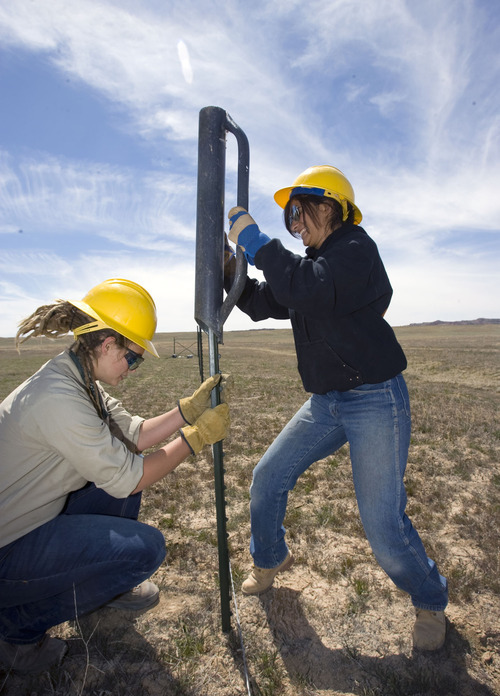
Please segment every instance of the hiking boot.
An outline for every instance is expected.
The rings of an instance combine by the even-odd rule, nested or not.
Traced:
[[[16,644],[0,641],[0,664],[3,669],[15,672],[21,674],[36,674],[45,671],[54,666],[59,666],[68,648],[65,641],[45,635],[39,642],[28,644]]]
[[[106,608],[111,608],[119,610],[132,611],[143,611],[153,608],[159,601],[159,589],[152,581],[146,580],[129,591],[117,596],[117,597],[106,604]]]
[[[413,630],[413,647],[418,650],[431,651],[438,650],[444,645],[446,633],[446,620],[444,611],[432,611],[421,609],[416,609],[416,619]]]
[[[243,594],[249,595],[262,593],[271,587],[277,573],[284,571],[290,568],[295,560],[289,551],[284,561],[276,567],[269,569],[258,568],[254,564],[252,571],[245,581],[243,582],[241,587]]]

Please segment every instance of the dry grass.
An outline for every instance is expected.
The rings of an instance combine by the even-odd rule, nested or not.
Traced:
[[[396,331],[410,359],[406,375],[412,400],[414,425],[407,479],[409,512],[426,545],[450,583],[449,630],[446,647],[436,655],[412,654],[410,635],[413,616],[409,600],[389,582],[372,557],[356,512],[347,448],[318,463],[302,476],[290,499],[286,523],[289,541],[298,560],[292,570],[278,579],[274,588],[260,597],[243,597],[238,589],[251,563],[249,551],[248,489],[254,464],[305,398],[298,376],[290,330],[228,332],[220,349],[220,369],[235,376],[231,400],[232,430],[224,445],[229,546],[249,678],[254,696],[354,695],[359,696],[486,696],[500,693],[500,501],[499,438],[499,325],[481,326],[402,327]],[[209,452],[185,462],[176,472],[145,494],[141,518],[163,530],[169,551],[167,561],[153,577],[163,592],[159,607],[138,618],[107,609],[52,629],[52,633],[69,639],[69,653],[60,669],[25,679],[0,671],[1,696],[166,696],[237,696],[246,694],[245,669],[234,612],[230,634],[221,633],[213,473]],[[197,357],[172,359],[173,335],[158,336],[160,360],[149,359],[116,393],[130,410],[148,417],[172,406],[179,396],[190,393],[200,382]],[[45,341],[29,342],[19,358],[6,339],[0,340],[1,398],[63,346]],[[196,348],[195,333],[175,335],[179,343]]]

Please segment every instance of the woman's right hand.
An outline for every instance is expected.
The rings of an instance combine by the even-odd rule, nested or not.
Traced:
[[[186,423],[193,424],[201,415],[206,409],[210,408],[211,391],[219,382],[221,378],[221,374],[217,374],[206,379],[196,391],[189,397],[180,398],[178,402],[178,407],[181,414]]]

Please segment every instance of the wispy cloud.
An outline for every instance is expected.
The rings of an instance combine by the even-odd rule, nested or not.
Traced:
[[[0,207],[2,211],[1,233],[18,233],[21,220],[26,232],[41,236],[49,231],[54,234],[67,234],[74,231],[89,232],[120,241],[124,245],[137,246],[139,241],[145,250],[156,247],[159,238],[171,246],[186,241],[193,242],[195,237],[193,200],[195,196],[195,182],[190,178],[173,173],[139,172],[110,166],[58,159],[40,154],[36,160],[18,160],[15,164],[7,154],[0,152]],[[185,213],[183,219],[179,219],[179,209]],[[192,214],[185,215],[188,204]]]
[[[36,237],[40,255],[34,263],[19,244],[10,246],[10,266],[4,263],[6,297],[27,300],[21,283],[12,282],[9,268],[21,268],[49,293],[69,280],[67,250],[51,249],[50,262],[41,240],[73,233],[76,244],[70,266],[80,274],[72,287],[81,294],[113,269],[145,278],[171,307],[164,287],[182,297],[183,311],[192,314],[198,116],[200,108],[212,104],[224,107],[248,135],[251,148],[250,206],[260,225],[299,253],[302,249],[283,230],[280,213],[271,194],[311,164],[330,163],[342,168],[351,180],[369,232],[375,237],[390,265],[396,291],[393,306],[395,324],[437,311],[435,295],[415,305],[415,287],[425,285],[425,270],[439,264],[456,297],[467,282],[467,303],[446,305],[447,291],[439,292],[441,310],[475,315],[475,307],[492,306],[484,300],[492,259],[499,259],[500,99],[496,86],[499,76],[500,9],[485,0],[424,0],[418,3],[399,0],[331,0],[255,2],[250,6],[237,1],[214,0],[202,14],[195,0],[138,3],[87,0],[40,3],[18,0],[0,7],[0,38],[5,51],[31,53],[36,61],[40,57],[77,90],[81,87],[110,106],[115,128],[150,149],[150,166],[124,166],[49,152],[10,152],[6,143],[0,159],[0,240],[10,240],[24,227]],[[233,136],[227,136],[227,176],[232,177],[237,162]],[[60,282],[42,284],[38,264],[50,264]],[[492,241],[471,247],[469,238],[480,231]],[[90,247],[100,252],[87,257]]]

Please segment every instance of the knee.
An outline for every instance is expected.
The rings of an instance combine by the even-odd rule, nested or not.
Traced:
[[[149,528],[153,531],[152,538],[153,540],[151,546],[151,556],[153,564],[157,567],[162,563],[166,556],[166,548],[165,539],[162,533],[158,529],[154,528]]]
[[[267,466],[261,461],[254,470],[253,474],[252,483],[250,489],[250,495],[252,504],[266,504],[266,501],[273,497],[278,486],[275,472],[272,467]]]
[[[155,528],[151,528],[153,532],[154,544],[152,549],[157,566],[159,566],[166,556],[167,549],[166,548],[165,539],[163,535],[159,530]]]
[[[138,530],[138,538],[140,539],[137,560],[141,562],[145,570],[153,572],[159,567],[165,558],[166,554],[166,548],[164,536],[159,530],[151,526],[139,522],[140,526]]]

